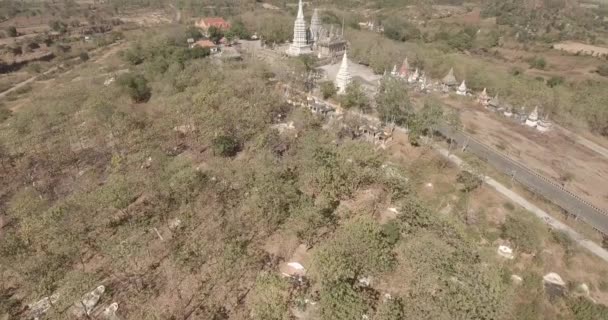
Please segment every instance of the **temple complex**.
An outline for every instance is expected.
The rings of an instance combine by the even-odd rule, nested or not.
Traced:
[[[298,56],[312,53],[312,49],[308,42],[307,35],[307,30],[306,23],[304,19],[303,9],[302,4],[302,0],[299,0],[298,7],[298,11],[296,19],[294,23],[294,32],[293,41],[287,50],[287,54],[290,56]]]
[[[488,106],[491,99],[488,95],[485,87],[480,95],[479,95],[477,100],[479,104],[480,104],[485,107],[489,107]]]
[[[457,89],[456,93],[457,95],[466,96],[467,94],[467,89],[466,84],[464,79]]]
[[[338,94],[344,94],[346,91],[347,86],[349,85],[352,79],[351,75],[348,69],[348,61],[347,54],[348,53],[344,52],[343,58],[338,72],[335,80],[335,84],[338,89]]]
[[[536,127],[538,123],[539,116],[538,115],[538,107],[535,107],[534,109],[529,115],[525,123],[528,126],[532,127]]]

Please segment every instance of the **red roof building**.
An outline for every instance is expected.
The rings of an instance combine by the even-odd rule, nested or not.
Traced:
[[[204,48],[209,48],[211,53],[215,53],[219,51],[219,50],[218,46],[213,43],[213,42],[209,40],[204,39],[196,42],[194,45],[197,46]]]
[[[231,24],[220,17],[213,17],[209,18],[203,18],[199,20],[196,24],[196,26],[206,31],[212,26],[224,31],[229,29],[231,28]]]

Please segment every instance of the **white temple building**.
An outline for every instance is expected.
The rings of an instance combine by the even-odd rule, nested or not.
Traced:
[[[538,113],[538,107],[535,107],[533,111],[529,115],[525,123],[528,126],[532,127],[536,127],[538,123],[539,118]]]
[[[306,23],[304,19],[303,9],[302,4],[302,0],[299,0],[298,7],[298,11],[296,19],[294,23],[294,32],[293,41],[287,51],[288,56],[298,56],[312,53],[312,49],[308,42],[307,35],[307,30]]]
[[[466,96],[467,94],[467,89],[466,84],[464,79],[457,89],[456,93],[457,95]]]
[[[347,53],[345,52],[339,69],[335,80],[335,84],[338,89],[338,94],[344,94],[346,91],[347,86],[349,85],[352,79],[352,77],[348,69],[348,62]]]

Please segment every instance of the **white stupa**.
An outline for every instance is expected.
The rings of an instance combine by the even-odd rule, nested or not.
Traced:
[[[478,104],[479,102],[482,106],[486,107],[488,106],[491,99],[487,93],[487,89],[485,87],[482,92],[478,97]]]
[[[394,65],[392,70],[391,72],[391,76],[396,77],[398,75],[397,66],[398,65]]]
[[[304,19],[303,9],[302,4],[302,0],[299,0],[298,7],[298,11],[296,19],[294,23],[294,34],[293,41],[290,46],[287,50],[287,54],[291,56],[298,56],[312,53],[311,47],[308,43],[307,38],[307,30],[306,23]]]
[[[345,52],[339,69],[335,80],[335,84],[338,89],[338,94],[344,94],[348,85],[349,85],[352,79],[352,77],[349,71],[348,70],[348,62],[347,53]]]
[[[552,124],[549,119],[548,116],[545,116],[537,122],[537,124],[536,129],[541,132],[546,132],[550,130],[552,126]]]
[[[467,89],[466,84],[464,79],[457,89],[456,93],[457,95],[466,96],[467,94]]]
[[[529,115],[525,123],[528,126],[532,127],[536,127],[537,126],[539,117],[538,116],[538,107],[535,107],[533,111]]]
[[[417,67],[414,72],[408,79],[408,83],[415,83],[419,78],[419,71]]]

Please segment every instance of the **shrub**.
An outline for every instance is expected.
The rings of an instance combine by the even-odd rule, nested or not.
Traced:
[[[16,27],[12,26],[11,26],[7,28],[7,33],[9,37],[17,37],[18,35],[18,33]]]
[[[320,84],[320,88],[324,99],[327,99],[334,96],[336,94],[337,90],[333,82],[331,81],[325,81]]]
[[[147,102],[151,96],[151,90],[148,86],[148,82],[142,75],[138,74],[126,74],[120,77],[119,76],[117,83],[124,88],[129,95],[135,103]]]
[[[80,60],[84,62],[88,61],[90,57],[89,56],[87,52],[83,51],[79,54],[79,56]]]
[[[546,60],[542,57],[536,57],[529,59],[528,62],[531,68],[542,70],[544,70],[545,69],[547,65]]]
[[[226,135],[221,135],[215,138],[214,138],[212,142],[214,151],[217,154],[226,157],[231,157],[236,155],[240,150],[240,145],[238,141],[234,137]]]
[[[552,76],[547,82],[547,86],[551,87],[552,88],[556,86],[560,85],[564,83],[564,78],[562,77]]]
[[[585,297],[579,297],[575,298],[570,298],[567,302],[568,306],[572,312],[575,320],[597,320],[608,319],[608,307],[603,305],[594,303]]]
[[[519,215],[509,215],[502,227],[502,232],[501,236],[514,242],[521,250],[532,253],[537,251],[543,239],[544,233],[543,225],[535,219],[530,217],[522,217]],[[525,214],[524,212],[519,214]]]
[[[457,182],[462,184],[463,186],[463,190],[461,191],[468,192],[472,191],[474,190],[481,186],[482,182],[480,178],[473,174],[467,171],[462,171],[458,174],[457,178]]]
[[[608,77],[608,64],[603,64],[605,65],[600,65],[597,70],[597,73],[602,76],[607,77]]]

